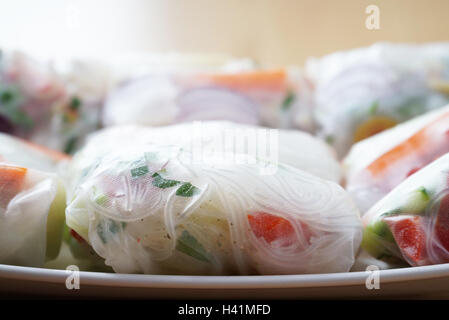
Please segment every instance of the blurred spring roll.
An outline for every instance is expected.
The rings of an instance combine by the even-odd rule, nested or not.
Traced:
[[[319,59],[310,59],[306,65],[306,73],[314,82],[316,86],[315,94],[316,116],[319,134],[337,149],[339,157],[344,157],[352,144],[429,111],[446,105],[449,101],[446,88],[449,81],[449,66],[447,62],[449,57],[449,43],[438,43],[426,45],[417,45],[380,43],[369,47],[342,52],[337,52]]]
[[[413,266],[417,266],[449,262],[449,154],[446,154],[411,176],[394,189],[384,198],[373,206],[363,218],[363,223],[365,227],[362,246],[365,250],[375,257],[387,261],[404,261]]]
[[[22,137],[53,149],[72,154],[82,142],[84,136],[98,128],[101,102],[108,86],[108,74],[105,69],[86,61],[67,61],[63,63],[57,63],[53,61],[35,59],[20,52],[7,52],[0,54],[0,131]]]
[[[126,82],[111,93],[106,101],[103,116],[103,125],[108,126],[122,124],[163,125],[196,120],[227,120],[251,125],[259,124],[274,127],[298,127],[311,132],[314,128],[311,106],[312,102],[311,85],[303,75],[295,68],[274,70],[239,70],[230,72],[184,73],[151,74]]]
[[[449,106],[445,107],[409,121],[375,136],[360,142],[353,146],[350,152],[343,162],[346,173],[346,188],[351,194],[361,210],[362,214],[404,180],[428,164],[449,151]]]
[[[54,259],[58,255],[61,243],[64,223],[65,195],[64,188],[56,175],[5,163],[0,161],[0,263],[25,266],[42,267],[46,261]]]
[[[75,186],[74,197],[69,203],[66,213],[67,225],[84,238],[115,272],[124,273],[195,274],[278,274],[340,272],[348,271],[352,265],[362,237],[361,223],[357,209],[343,189],[338,185],[281,163],[273,174],[261,176],[254,158],[247,156],[245,163],[216,163],[203,157],[203,163],[194,163],[190,152],[182,148],[151,144],[135,144],[124,146],[98,158],[81,175]],[[76,156],[74,162],[83,161]]]

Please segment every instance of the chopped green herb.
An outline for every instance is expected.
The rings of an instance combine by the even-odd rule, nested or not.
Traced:
[[[184,183],[176,190],[176,195],[184,197],[190,197],[199,192],[199,189],[188,182]]]
[[[71,99],[70,106],[69,104],[70,109],[75,111],[79,109],[81,105],[81,101],[78,97],[74,97]]]
[[[333,144],[335,139],[334,138],[332,135],[327,135],[325,138],[326,144],[327,142],[330,146],[331,145]]]
[[[423,113],[426,111],[426,106],[427,104],[422,97],[412,97],[401,106],[397,109],[397,113],[402,117],[406,119],[408,119],[414,117]]]
[[[282,104],[282,110],[288,110],[290,108],[294,101],[296,97],[294,93],[291,91],[289,91],[287,95],[283,101]]]
[[[97,224],[96,230],[99,237],[103,243],[104,244],[106,244],[107,243],[106,236],[105,236],[103,224],[100,222],[101,223]]]
[[[73,136],[69,138],[64,149],[64,152],[68,154],[72,154],[75,150],[77,144],[78,138],[79,137]]]
[[[114,234],[118,232],[120,229],[120,227],[115,221],[111,220],[109,222],[109,231]]]
[[[3,103],[9,103],[14,97],[13,93],[11,91],[7,90],[1,92],[0,97],[0,102]]]
[[[190,234],[187,230],[184,230],[181,235],[177,240],[176,249],[177,250],[194,258],[204,262],[210,262],[210,258],[208,253],[197,239]]]
[[[146,166],[147,165],[143,166],[131,169],[131,173],[132,177],[139,177],[144,175],[148,173],[149,171],[148,167]]]
[[[9,113],[10,120],[15,124],[22,127],[26,129],[28,129],[32,128],[34,124],[32,119],[23,111],[16,108],[16,109]]]
[[[374,101],[371,105],[369,109],[369,114],[372,116],[376,115],[379,105],[379,102],[378,101]]]
[[[152,184],[157,187],[163,189],[172,187],[181,183],[180,181],[174,180],[164,179],[159,173],[155,173],[151,176],[154,178]]]

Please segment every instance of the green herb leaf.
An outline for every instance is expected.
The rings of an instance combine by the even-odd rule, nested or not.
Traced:
[[[282,104],[282,110],[288,110],[290,108],[294,101],[296,97],[294,93],[291,91],[289,91],[287,95],[283,101]]]
[[[70,106],[69,104],[70,109],[75,111],[79,109],[81,105],[81,100],[77,97],[75,96],[74,98],[73,96],[70,102]]]
[[[0,102],[5,104],[8,103],[13,100],[14,96],[14,95],[11,91],[7,90],[6,90],[0,93]]]
[[[72,154],[75,150],[78,139],[79,138],[75,136],[71,136],[66,143],[64,150],[64,152],[68,154]]]
[[[132,177],[139,177],[144,175],[148,173],[149,171],[148,167],[146,166],[147,165],[143,166],[131,169],[131,173]]]
[[[187,182],[185,183],[183,183],[176,191],[176,195],[179,196],[186,197],[190,197],[196,194],[200,191],[197,187],[193,186],[191,183]]]
[[[181,183],[180,181],[174,180],[164,179],[159,173],[155,173],[151,176],[154,178],[152,184],[157,187],[163,189],[172,187],[177,185]]]
[[[370,107],[369,110],[369,114],[372,116],[376,115],[379,105],[379,102],[378,101],[374,101]]]
[[[326,143],[330,145],[333,145],[334,141],[335,141],[334,136],[330,135],[327,135],[325,138]]]
[[[194,258],[204,262],[210,262],[210,258],[208,253],[197,239],[190,234],[187,230],[184,230],[181,235],[177,240],[176,249],[177,250]]]

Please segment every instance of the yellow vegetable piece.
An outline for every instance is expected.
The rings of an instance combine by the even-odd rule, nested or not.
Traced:
[[[354,136],[354,142],[360,141],[397,125],[397,121],[391,118],[384,116],[374,116],[369,119],[361,124],[355,131]]]

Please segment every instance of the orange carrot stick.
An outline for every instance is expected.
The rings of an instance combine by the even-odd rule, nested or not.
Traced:
[[[414,152],[418,154],[425,151],[430,143],[432,143],[432,138],[431,130],[434,126],[445,125],[449,126],[449,113],[447,113],[428,124],[406,140],[381,156],[368,166],[367,168],[373,176],[378,176],[384,173],[388,167]]]
[[[233,73],[227,73],[204,75],[200,75],[198,79],[220,86],[242,91],[256,89],[279,91],[285,90],[287,87],[287,74],[285,70],[281,69],[269,70],[245,72]]]
[[[28,169],[20,167],[7,165],[0,165],[0,206],[6,206],[9,201],[21,190],[24,179]]]

